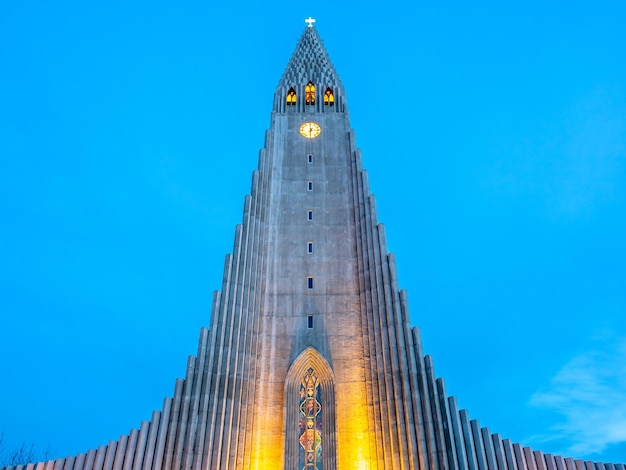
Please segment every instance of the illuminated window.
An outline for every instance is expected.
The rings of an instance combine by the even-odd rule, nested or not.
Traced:
[[[289,90],[286,97],[286,103],[288,106],[297,104],[296,103],[296,93],[294,88],[293,87],[289,89]]]
[[[312,181],[308,181],[307,185],[307,189],[308,191],[312,191],[313,189],[313,183]]]
[[[307,278],[307,288],[309,289],[313,289],[313,278],[314,277],[310,276],[308,277]]]
[[[307,105],[313,105],[315,102],[315,85],[311,82],[310,82],[306,85],[305,90],[305,101]]]
[[[306,374],[302,377],[300,387],[300,402],[299,411],[300,437],[299,439],[301,447],[299,458],[299,469],[312,470],[318,470],[322,468],[322,402],[320,382],[313,368],[309,368]],[[312,326],[312,316],[309,316],[309,321],[310,329]]]
[[[309,221],[312,221],[313,219],[313,211],[309,210],[307,214],[307,217]]]
[[[324,105],[333,106],[334,104],[334,96],[333,92],[330,87],[328,88],[327,88],[325,93],[324,96]]]
[[[313,327],[313,317],[312,315],[308,315],[307,321],[307,325],[308,329],[312,329]]]
[[[313,244],[312,242],[308,242],[307,245],[307,252],[310,254],[314,253],[313,252]]]

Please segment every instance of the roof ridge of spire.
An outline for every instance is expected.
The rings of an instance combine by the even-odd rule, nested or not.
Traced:
[[[295,49],[283,73],[279,82],[279,86],[286,86],[303,85],[311,81],[322,86],[337,86],[342,87],[340,80],[325,48],[323,41],[320,37],[315,27],[309,21],[299,39]]]

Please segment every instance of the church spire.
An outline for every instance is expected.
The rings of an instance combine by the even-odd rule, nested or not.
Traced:
[[[316,21],[312,18],[308,18],[306,27],[299,40],[295,50],[280,80],[275,93],[273,112],[347,112],[346,101],[343,86],[313,23]]]

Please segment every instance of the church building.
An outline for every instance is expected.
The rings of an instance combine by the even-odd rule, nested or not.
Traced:
[[[418,329],[411,326],[407,294],[399,289],[394,255],[388,252],[384,228],[380,223],[349,117],[346,93],[314,25],[310,18],[274,92],[270,127],[266,132],[249,194],[245,197],[242,223],[236,227],[233,251],[226,259],[221,290],[214,293],[209,327],[201,330],[197,355],[189,359],[185,378],[176,380],[173,397],[164,399],[163,408],[130,433],[86,453],[47,462],[19,466],[10,470],[209,470],[224,469],[279,470],[626,470],[625,466],[578,460],[543,453],[505,439],[471,419],[467,411],[458,409],[456,398],[447,395],[443,379],[435,376],[432,358],[423,353]]]

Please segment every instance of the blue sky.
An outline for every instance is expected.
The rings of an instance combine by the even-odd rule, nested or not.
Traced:
[[[0,429],[9,445],[30,442],[59,456],[75,454],[117,438],[150,417],[184,374],[186,357],[196,352],[199,327],[209,325],[212,291],[220,287],[224,255],[229,251],[269,120],[273,92],[310,14],[346,87],[350,114],[391,250],[397,254],[400,284],[409,291],[412,322],[421,328],[425,348],[462,408],[496,433],[550,452],[609,461],[626,461],[626,129],[625,3],[618,1],[446,2],[397,2],[368,6],[362,3],[251,3],[76,1],[6,3],[0,16],[0,341]]]

